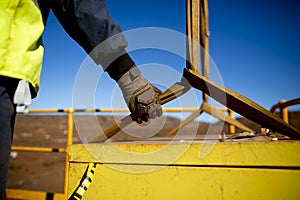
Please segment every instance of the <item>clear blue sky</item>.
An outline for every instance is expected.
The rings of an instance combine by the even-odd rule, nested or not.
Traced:
[[[223,0],[209,0],[210,51],[210,55],[216,64],[224,82],[224,86],[249,98],[267,109],[282,99],[288,100],[300,97],[300,57],[300,28],[299,24],[300,14],[300,1],[296,0],[266,0],[262,1],[256,0]],[[69,38],[57,21],[55,17],[51,14],[48,21],[44,35],[45,52],[40,90],[38,96],[33,102],[30,108],[67,108],[72,106],[72,97],[73,87],[77,72],[86,55],[82,48]],[[118,23],[124,31],[144,27],[163,27],[185,33],[185,0],[145,0],[141,1],[133,0],[106,0],[110,14]],[[180,73],[184,67],[184,61],[168,62],[168,57],[155,57],[146,51],[144,54],[131,54],[137,65],[155,62],[169,65]],[[96,108],[110,107],[110,100],[103,95],[95,103]],[[113,81],[108,78],[104,84],[113,85]]]

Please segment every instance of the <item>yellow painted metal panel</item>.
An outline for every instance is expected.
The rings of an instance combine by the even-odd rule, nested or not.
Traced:
[[[230,142],[211,144],[168,144],[164,141],[158,142],[155,145],[153,141],[147,144],[143,143],[125,143],[74,145],[70,146],[70,157],[69,186],[68,195],[72,194],[83,175],[89,162],[98,162],[92,184],[84,195],[84,199],[158,199],[226,199],[230,200],[237,199],[300,199],[300,141],[253,142]],[[172,162],[168,162],[175,158],[177,153],[177,158]]]
[[[191,144],[183,142],[174,144],[166,141],[158,142],[149,141],[151,142],[133,143],[104,143],[81,145],[74,145],[70,146],[69,155],[69,160],[72,162],[90,162],[113,163],[146,164],[169,164],[192,165],[202,165],[255,166],[281,166],[300,167],[300,141],[285,141],[263,142],[228,142],[212,144],[195,143]]]
[[[112,165],[98,164],[94,177],[94,180],[82,199],[102,199],[111,200],[115,199],[132,200],[149,199],[153,200],[160,199],[174,199],[178,200],[183,199],[222,199],[226,200],[255,199],[277,199],[275,200],[285,199],[294,200],[299,199],[300,193],[299,189],[300,179],[300,171],[292,169],[270,169],[238,168],[214,167],[166,166],[153,172],[136,174],[119,171],[112,168]],[[87,164],[83,163],[70,163],[70,171],[69,194],[71,194],[78,185],[80,178],[80,174],[84,173]],[[145,166],[135,166],[131,165],[135,168]],[[147,166],[151,168],[156,166]]]

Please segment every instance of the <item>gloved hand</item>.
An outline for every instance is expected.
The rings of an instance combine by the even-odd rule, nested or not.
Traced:
[[[162,92],[147,81],[141,74],[138,68],[134,65],[129,71],[122,75],[118,82],[118,84],[123,94],[124,99],[128,106],[133,118],[136,122],[140,124],[143,122],[147,122],[149,118],[153,119],[162,115],[162,110],[160,102],[158,97]]]

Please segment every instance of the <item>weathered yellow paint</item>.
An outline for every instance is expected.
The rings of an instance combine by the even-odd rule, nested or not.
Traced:
[[[47,193],[45,192],[39,191],[35,191],[15,189],[6,189],[6,195],[8,199],[14,199],[31,200],[33,199],[38,200],[46,200],[47,198]],[[56,193],[50,195],[53,196],[53,200],[63,200],[67,199],[67,198],[65,194]]]
[[[222,143],[218,142],[216,144],[198,143],[189,144],[188,140],[170,144],[166,144],[171,141],[163,141],[159,142],[151,141],[147,142],[145,141],[133,143],[101,143],[81,145],[80,144],[70,146],[69,161],[72,162],[94,162],[113,163],[166,164],[170,158],[178,158],[171,164],[177,164],[184,165],[188,164],[193,165],[225,165],[248,166],[279,166],[300,167],[300,141],[285,141],[263,142],[226,142]]]
[[[94,181],[86,192],[83,199],[128,199],[132,200],[149,199],[153,200],[158,199],[229,199],[227,200],[241,199],[299,199],[299,183],[300,175],[299,171],[293,170],[278,170],[230,168],[196,167],[183,167],[173,166],[165,167],[160,170],[149,173],[137,174],[128,173],[115,170],[103,164],[98,166],[94,177]],[[76,164],[72,163],[70,169],[71,172],[80,171],[83,173],[86,165],[81,163]],[[70,190],[76,187],[77,182],[70,177]]]
[[[299,199],[300,193],[299,187],[300,183],[300,141],[255,142],[232,142],[218,143],[214,145],[202,144],[186,144],[182,143],[174,144],[168,144],[164,142],[159,142],[155,144],[122,143],[104,144],[72,145],[70,149],[69,188],[69,195],[75,190],[89,162],[98,162],[93,182],[85,194],[83,199],[149,199],[153,200],[158,199],[226,199],[230,200],[237,199]],[[177,153],[177,159],[170,163],[171,159],[176,158]]]

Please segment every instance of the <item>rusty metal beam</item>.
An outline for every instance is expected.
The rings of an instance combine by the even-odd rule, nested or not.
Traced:
[[[236,112],[253,121],[263,126],[272,130],[288,136],[293,139],[300,139],[300,131],[294,127],[284,122],[281,118],[265,109],[259,105],[247,98],[233,91],[220,86],[201,75],[200,74],[188,69],[185,69],[184,74],[185,78],[190,81],[191,86],[195,88],[200,90],[214,99],[220,103]]]

